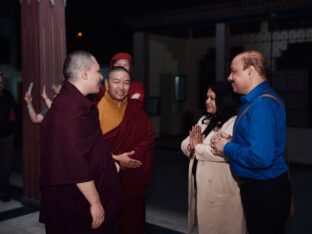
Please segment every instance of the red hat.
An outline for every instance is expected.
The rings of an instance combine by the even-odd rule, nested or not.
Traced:
[[[131,65],[133,60],[132,57],[129,53],[123,52],[119,52],[121,53],[116,53],[112,58],[110,62],[110,67],[113,67],[113,65],[116,60],[123,59],[127,59],[130,63]]]

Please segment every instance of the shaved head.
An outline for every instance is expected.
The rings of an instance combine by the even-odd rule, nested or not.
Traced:
[[[79,72],[83,69],[88,70],[90,70],[92,67],[96,62],[96,60],[91,53],[84,51],[75,51],[67,56],[66,60],[65,60],[63,68],[63,72],[65,79],[66,80],[70,79],[74,79],[78,76]]]

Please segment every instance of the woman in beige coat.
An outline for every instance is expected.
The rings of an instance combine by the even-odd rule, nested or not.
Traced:
[[[190,158],[189,169],[189,188],[188,228],[190,234],[198,224],[198,230],[200,234],[241,234],[245,233],[245,223],[238,185],[231,173],[229,165],[225,158],[215,155],[210,146],[211,137],[218,131],[231,135],[235,118],[236,111],[239,104],[238,99],[234,97],[232,90],[227,83],[221,82],[210,86],[207,93],[206,106],[207,114],[201,117],[197,124],[193,126],[188,137],[182,142],[181,147],[184,154]]]

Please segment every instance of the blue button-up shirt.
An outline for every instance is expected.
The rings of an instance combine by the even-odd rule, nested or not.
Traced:
[[[232,141],[224,145],[224,153],[229,159],[231,168],[233,173],[240,178],[244,178],[261,180],[272,179],[288,171],[288,168],[285,159],[286,129],[286,117],[284,103],[278,96],[270,86],[268,82],[264,81],[246,95],[241,97],[242,103],[234,127]],[[271,97],[259,97],[264,94],[269,94],[275,96],[279,101],[275,100]],[[245,113],[244,108],[248,108]]]

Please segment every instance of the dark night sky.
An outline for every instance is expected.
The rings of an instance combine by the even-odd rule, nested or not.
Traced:
[[[94,54],[101,64],[106,64],[111,56],[115,53],[120,51],[124,51],[132,53],[132,37],[133,29],[126,24],[124,18],[128,16],[142,14],[147,14],[151,12],[172,9],[176,9],[180,7],[200,4],[204,0],[151,0],[147,1],[141,0],[131,0],[133,1],[120,0],[117,2],[89,1],[81,0],[68,0],[66,8],[67,48],[68,52],[78,49],[84,49]],[[80,31],[84,33],[82,38],[76,38],[76,33]],[[105,4],[109,4],[109,6],[105,6]]]
[[[101,64],[107,64],[111,56],[117,52],[123,51],[132,53],[132,39],[133,29],[125,23],[125,17],[130,16],[144,14],[149,14],[156,11],[161,11],[180,8],[187,6],[193,6],[208,1],[206,0],[127,0],[111,1],[111,2],[96,0],[67,0],[65,9],[67,50],[69,52],[79,49],[83,49],[88,51],[95,55],[98,60]],[[16,32],[20,37],[20,6],[17,0],[1,0],[0,15],[5,16],[9,14],[14,14],[16,18]],[[17,67],[20,67],[20,41],[17,39],[18,55]],[[83,32],[83,38],[77,38],[76,36],[77,32]]]
[[[83,49],[88,51],[95,55],[96,58],[102,63],[107,63],[109,58],[116,52],[123,51],[132,52],[132,29],[124,23],[123,17],[117,7],[102,7],[99,3],[93,4],[89,2],[71,0],[67,1],[66,12],[67,47],[68,52],[78,49]],[[83,34],[83,38],[77,38],[76,35],[80,30]]]

